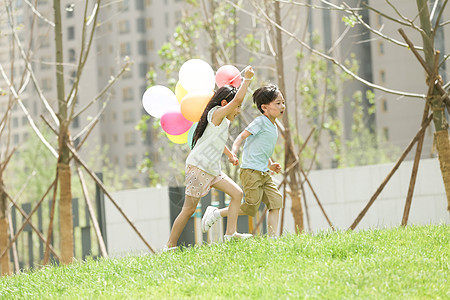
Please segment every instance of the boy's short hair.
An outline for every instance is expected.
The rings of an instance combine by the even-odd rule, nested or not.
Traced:
[[[273,85],[274,84],[270,84],[265,86],[264,86],[257,89],[253,94],[253,102],[254,102],[261,113],[265,113],[264,112],[261,106],[264,104],[268,104],[275,100],[278,96],[280,92],[281,93],[277,86]]]

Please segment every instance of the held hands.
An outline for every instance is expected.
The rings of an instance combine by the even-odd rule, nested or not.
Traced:
[[[246,80],[250,80],[252,79],[254,75],[254,71],[251,66],[247,66],[245,69],[244,74],[244,81]]]
[[[274,172],[278,174],[279,173],[281,172],[281,165],[278,163],[272,163],[269,165],[269,169]]]
[[[233,166],[237,166],[239,164],[239,160],[235,153],[231,152],[231,155],[229,157],[229,161]]]

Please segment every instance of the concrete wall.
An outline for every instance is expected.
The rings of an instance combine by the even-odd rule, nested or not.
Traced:
[[[394,166],[394,163],[353,168],[312,171],[308,177],[332,224],[338,229],[348,229]],[[447,202],[443,183],[440,171],[438,159],[423,159],[420,163],[409,219],[409,224],[430,224],[449,223],[449,214],[447,210]],[[398,226],[401,222],[413,164],[413,161],[405,161],[397,170],[355,230],[374,228]],[[310,228],[305,220],[305,228],[315,232],[329,228],[328,224],[315,199],[309,187],[305,183],[306,189],[306,198],[310,220]],[[294,231],[293,219],[290,211],[291,205],[287,202],[286,209],[285,232],[290,232]]]
[[[312,171],[308,177],[325,210],[334,226],[339,229],[347,229],[362,210],[392,168],[394,164],[379,165],[351,168]],[[158,250],[163,247],[167,240],[170,232],[170,224],[169,193],[167,187],[130,190],[113,193],[113,197],[154,249]],[[423,159],[420,164],[415,191],[410,213],[409,224],[431,224],[450,223],[446,197],[439,167],[438,159]],[[403,163],[386,186],[359,225],[356,230],[397,226],[401,223],[402,216],[412,168],[412,160]],[[108,249],[111,256],[129,253],[148,252],[147,248],[109,200],[105,198]],[[305,218],[305,229],[315,232],[329,228],[327,223],[310,189],[306,186],[306,199],[310,221],[309,227]],[[284,232],[294,232],[294,227],[293,219],[290,210],[290,203],[288,199],[286,207]]]
[[[169,196],[168,187],[161,187],[157,188],[147,188],[132,190],[128,190],[112,193],[113,198],[137,228],[154,250],[162,248],[167,241],[170,231],[170,221]],[[112,256],[123,255],[129,253],[135,253],[149,252],[149,250],[111,201],[105,195],[105,207],[107,239],[108,252]]]

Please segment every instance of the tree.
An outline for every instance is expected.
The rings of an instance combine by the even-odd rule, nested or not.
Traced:
[[[10,33],[26,68],[25,72],[30,78],[36,93],[46,110],[46,116],[42,116],[46,123],[57,136],[58,144],[57,149],[47,141],[28,112],[27,107],[23,105],[21,96],[18,92],[19,88],[12,84],[1,65],[2,77],[7,83],[11,95],[20,105],[36,135],[57,160],[56,171],[56,179],[50,186],[44,196],[53,188],[56,193],[56,186],[59,186],[59,216],[64,222],[60,222],[61,250],[60,262],[64,264],[71,263],[73,258],[72,205],[72,158],[77,157],[75,166],[79,171],[79,164],[83,164],[77,153],[93,128],[97,123],[109,99],[103,100],[103,105],[92,120],[74,137],[69,133],[70,126],[74,119],[89,109],[92,105],[100,100],[106,92],[128,68],[131,63],[127,58],[121,69],[95,97],[84,102],[80,101],[78,96],[80,92],[80,83],[92,45],[98,24],[97,20],[100,8],[100,0],[93,3],[85,2],[84,15],[81,26],[82,30],[82,37],[79,47],[79,57],[75,67],[75,72],[68,84],[65,80],[65,61],[63,55],[62,21],[61,14],[63,9],[60,1],[54,0],[53,5],[53,21],[44,18],[32,4],[27,4],[33,8],[33,16],[37,16],[50,24],[53,31],[55,42],[55,69],[57,108],[52,107],[36,78],[35,71],[26,52],[32,51],[33,44],[26,50],[23,42],[19,37],[15,23],[14,8],[10,2],[6,4]],[[102,250],[102,254],[106,256],[102,238],[98,230],[96,231]],[[98,229],[98,225],[91,209],[91,217],[95,228]],[[2,248],[2,256],[6,253],[6,249]],[[41,204],[43,197],[32,212]],[[88,206],[90,205],[89,200],[85,194]],[[75,138],[79,140],[75,148]],[[49,225],[49,237],[52,229]],[[48,256],[48,238],[46,256]],[[77,104],[84,105],[80,109]],[[25,222],[29,222],[30,215]]]
[[[441,171],[447,195],[447,200],[450,201],[450,187],[448,171],[450,156],[448,151],[449,147],[448,126],[445,116],[445,109],[449,110],[449,101],[448,96],[443,88],[444,84],[441,80],[442,76],[439,76],[439,66],[447,59],[448,55],[439,63],[439,54],[436,50],[436,35],[440,27],[448,24],[448,22],[441,23],[441,18],[448,1],[444,1],[442,5],[438,5],[438,1],[432,2],[436,18],[433,26],[430,18],[429,7],[430,3],[425,0],[417,0],[417,15],[420,21],[420,25],[417,24],[417,20],[412,20],[402,15],[397,8],[390,1],[386,0],[398,16],[392,16],[375,9],[364,2],[364,9],[368,9],[404,27],[411,28],[418,32],[422,38],[423,46],[419,47],[413,44],[403,32],[402,36],[406,40],[406,44],[386,35],[367,24],[362,17],[360,7],[351,7],[345,4],[338,6],[324,0],[321,1],[322,7],[315,6],[293,1],[284,1],[278,0],[277,4],[282,3],[288,7],[304,6],[316,9],[336,10],[347,14],[347,20],[357,23],[366,28],[373,34],[399,46],[411,50],[422,64],[426,71],[426,81],[429,88],[427,96],[419,94],[394,90],[373,83],[355,74],[337,59],[313,48],[295,34],[283,27],[277,19],[265,14],[262,7],[256,6],[266,20],[281,31],[288,37],[293,39],[312,53],[336,65],[352,77],[374,89],[393,94],[409,97],[426,99],[424,114],[422,121],[422,128],[404,152],[408,153],[414,143],[418,142],[418,146],[407,199],[403,224],[406,224],[407,215],[414,187],[415,179],[423,141],[424,125],[426,128],[430,106],[433,112],[432,117],[435,127],[435,139],[439,156]],[[386,183],[386,180],[380,187],[364,209],[350,228],[355,228]],[[388,176],[388,180],[406,155],[404,153],[399,160],[392,172]],[[425,60],[418,54],[417,50],[424,51]]]

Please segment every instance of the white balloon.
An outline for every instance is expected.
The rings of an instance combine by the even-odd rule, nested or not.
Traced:
[[[168,88],[164,86],[159,85],[155,85],[146,90],[142,98],[142,103],[144,108],[147,113],[156,118],[161,118],[161,116],[169,110],[173,109],[174,106],[179,106],[179,103],[174,93]]]
[[[192,59],[185,62],[181,67],[179,73],[179,81],[182,87],[188,92],[196,90],[213,90],[215,86],[215,75],[213,70],[210,65],[206,62],[200,59]]]

